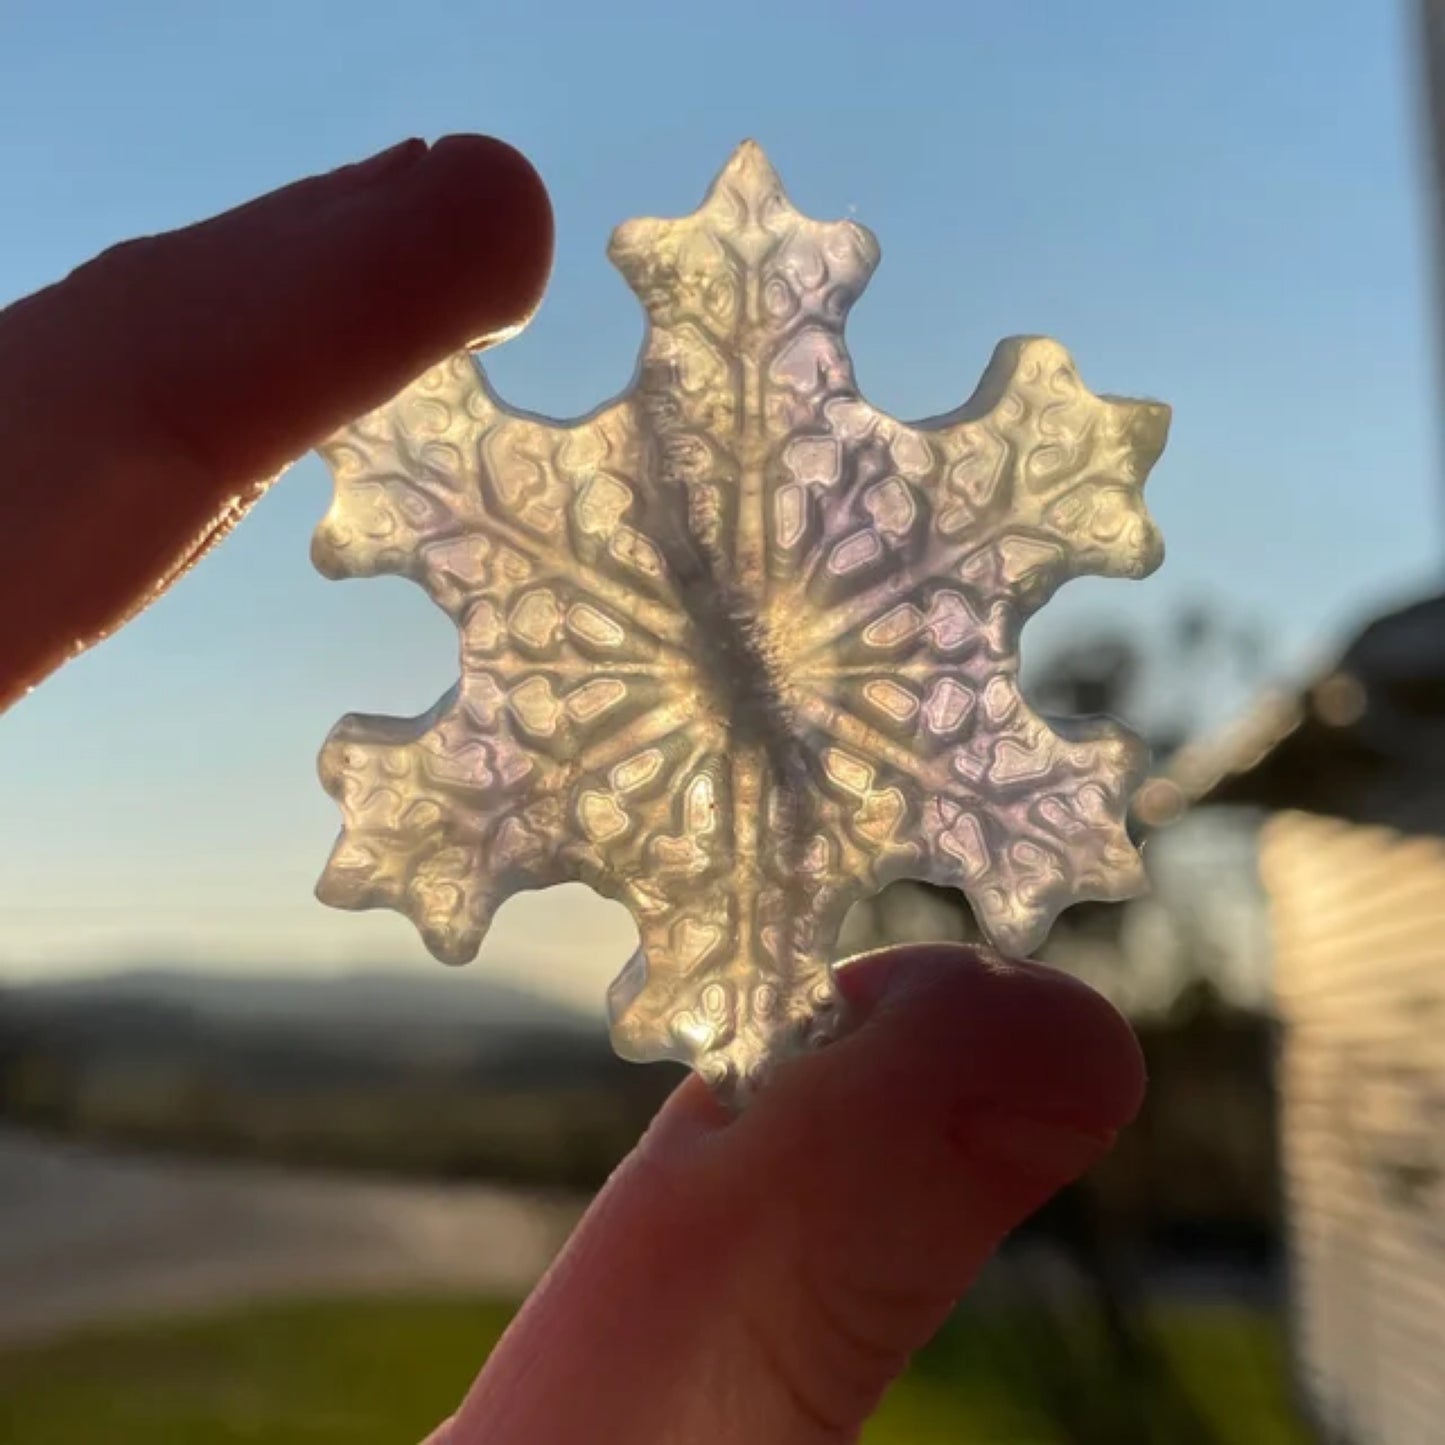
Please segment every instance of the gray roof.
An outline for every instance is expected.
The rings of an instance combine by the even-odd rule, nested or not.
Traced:
[[[1179,751],[1165,775],[1143,794],[1141,812],[1168,810],[1168,805],[1237,804],[1273,810],[1296,809],[1412,831],[1445,832],[1445,595],[1437,595],[1374,620],[1348,646],[1335,664],[1300,692],[1268,694],[1244,719],[1221,735]]]

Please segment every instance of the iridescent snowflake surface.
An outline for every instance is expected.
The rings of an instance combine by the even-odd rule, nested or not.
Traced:
[[[906,425],[860,398],[843,338],[844,320],[879,259],[875,238],[855,222],[816,223],[794,210],[760,148],[748,142],[735,153],[693,216],[629,221],[614,233],[609,253],[646,308],[649,326],[636,378],[623,395],[580,421],[557,423],[507,408],[466,353],[446,361],[322,448],[335,476],[335,500],[314,541],[314,561],[330,577],[403,573],[423,586],[460,629],[460,683],[420,719],[344,718],[323,749],[320,772],[345,821],[318,891],[328,904],[402,910],[441,960],[472,959],[500,902],[519,890],[579,879],[631,910],[642,945],[610,991],[613,1042],[626,1058],[683,1058],[734,1099],[744,1097],[780,1058],[835,1035],[844,1018],[829,966],[846,909],[896,878],[920,878],[962,889],[990,940],[1003,952],[1030,952],[1069,903],[1128,896],[1142,879],[1123,818],[1146,761],[1142,743],[1107,720],[1044,721],[1019,692],[1020,626],[1066,580],[1084,574],[1142,578],[1163,555],[1141,488],[1167,437],[1167,407],[1091,394],[1062,346],[1041,337],[1003,341],[972,398],[951,415]]]

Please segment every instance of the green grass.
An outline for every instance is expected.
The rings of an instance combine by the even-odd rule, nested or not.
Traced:
[[[0,1440],[7,1445],[71,1445],[99,1440],[150,1445],[342,1445],[403,1445],[420,1440],[455,1404],[510,1317],[508,1306],[456,1299],[360,1299],[263,1306],[200,1320],[147,1323],[77,1335],[57,1343],[0,1354]],[[896,1386],[864,1436],[866,1445],[1061,1445],[1063,1438],[1040,1410],[1025,1355],[1011,1354],[1018,1366],[1000,1369],[1000,1350],[1012,1348],[996,1326],[961,1315]],[[1252,1445],[1302,1445],[1304,1437],[1290,1421],[1284,1400],[1279,1342],[1269,1321],[1222,1308],[1169,1317],[1160,1326],[1161,1347],[1193,1400],[1225,1427],[1217,1438]],[[1089,1342],[1081,1333],[1082,1373],[1090,1377]]]
[[[1099,1322],[1084,1315],[1063,1323],[1030,1311],[988,1316],[962,1311],[915,1360],[863,1437],[866,1445],[1070,1445],[1143,1440],[1175,1445],[1202,1440],[1227,1445],[1307,1445],[1310,1437],[1296,1417],[1288,1392],[1285,1352],[1278,1323],[1269,1316],[1235,1307],[1162,1308],[1151,1320],[1152,1357],[1131,1376],[1107,1348]]]
[[[0,1439],[7,1445],[70,1445],[99,1440],[165,1445],[212,1445],[262,1441],[269,1445],[332,1445],[332,1441],[400,1445],[421,1439],[459,1400],[479,1363],[498,1338],[512,1313],[508,1306],[462,1300],[386,1299],[267,1305],[194,1321],[167,1321],[80,1333],[59,1343],[0,1354]]]

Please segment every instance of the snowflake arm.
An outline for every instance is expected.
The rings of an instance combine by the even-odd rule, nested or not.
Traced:
[[[550,426],[497,404],[471,357],[462,354],[432,369],[393,402],[336,435],[322,450],[335,475],[335,496],[312,544],[315,563],[328,577],[404,574],[420,584],[455,621],[461,635],[461,682],[435,709],[416,721],[351,716],[336,727],[320,759],[323,784],[341,804],[345,828],[321,883],[322,898],[340,907],[396,907],[415,920],[430,950],[451,963],[473,958],[495,907],[512,892],[581,877],[615,897],[632,866],[617,844],[621,796],[641,789],[653,770],[654,752],[633,746],[685,731],[688,720],[672,678],[683,633],[658,552],[628,521],[633,492],[625,482],[636,446],[625,411],[608,408],[570,429]],[[567,837],[569,810],[581,836]]]
[[[940,536],[958,542],[962,555],[958,574],[979,596],[1009,598],[1022,615],[1038,609],[1065,580],[1086,575],[1139,579],[1154,571],[1163,559],[1162,539],[1143,505],[1143,484],[1165,446],[1170,410],[1160,403],[1096,396],[1085,387],[1067,350],[1047,337],[1019,337],[999,344],[974,396],[954,414],[919,427],[940,460],[936,522]]]

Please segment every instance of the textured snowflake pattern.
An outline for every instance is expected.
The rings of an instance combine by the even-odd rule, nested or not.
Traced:
[[[1038,337],[1003,341],[974,396],[954,413],[915,425],[892,420],[860,398],[843,338],[845,317],[879,260],[876,239],[855,222],[818,223],[796,212],[760,148],[748,142],[735,153],[693,216],[629,221],[614,233],[609,254],[646,308],[649,325],[637,375],[625,394],[580,421],[559,424],[505,407],[468,354],[454,356],[322,447],[335,479],[335,499],[314,540],[314,562],[329,577],[402,574],[422,585],[460,630],[460,681],[429,713],[412,720],[347,716],[325,744],[319,769],[345,824],[317,892],[328,904],[405,912],[436,956],[456,964],[474,957],[496,909],[512,893],[579,879],[631,910],[642,945],[610,991],[614,1046],[629,1059],[682,1058],[728,1095],[743,1098],[779,1059],[836,1035],[845,1020],[829,966],[846,909],[897,878],[919,878],[963,890],[988,938],[1005,953],[1031,952],[1064,906],[1136,892],[1142,868],[1123,821],[1147,760],[1142,743],[1111,721],[1041,719],[1020,694],[1017,644],[1022,623],[1067,579],[1086,574],[1140,578],[1163,553],[1141,491],[1168,433],[1166,406],[1092,395],[1061,345]]]

